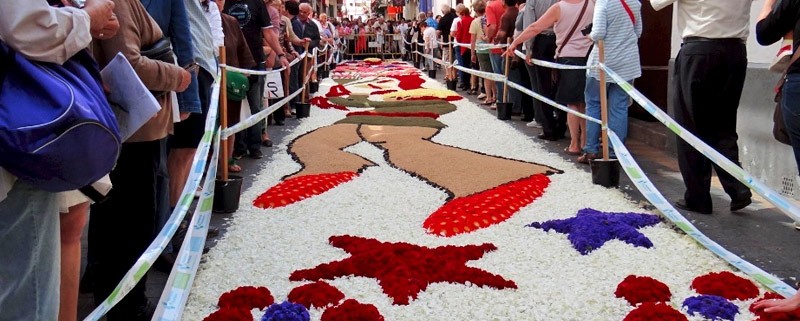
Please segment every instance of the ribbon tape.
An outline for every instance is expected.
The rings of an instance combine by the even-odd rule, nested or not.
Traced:
[[[211,101],[205,125],[205,131],[193,160],[190,175],[184,187],[178,204],[163,228],[140,257],[128,271],[111,294],[86,317],[85,321],[97,321],[103,316],[125,296],[129,293],[148,271],[173,237],[193,201],[195,192],[203,175],[207,162],[207,157],[215,130],[220,90],[219,80],[222,75],[218,75],[212,90]],[[210,175],[212,181],[215,175]]]

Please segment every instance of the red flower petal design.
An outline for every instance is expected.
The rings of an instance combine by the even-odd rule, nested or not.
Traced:
[[[369,87],[375,89],[383,89],[382,87],[372,84],[368,84]]]
[[[632,306],[645,302],[669,302],[672,295],[667,285],[653,278],[645,276],[628,275],[623,281],[618,284],[615,294],[617,298],[623,298],[629,302]]]
[[[249,310],[241,309],[236,309],[224,308],[214,312],[208,316],[203,319],[203,321],[252,321],[253,319],[252,315]]]
[[[335,287],[325,282],[319,281],[313,283],[307,284],[297,287],[290,291],[288,297],[288,301],[302,305],[309,309],[314,308],[322,308],[335,305],[345,298],[343,293]]]
[[[520,180],[501,185],[492,189],[467,196],[454,199],[448,202],[434,212],[424,221],[423,226],[428,233],[447,237],[480,229],[505,221],[523,207],[528,205],[542,195],[550,180],[546,175],[538,174]]]
[[[688,321],[685,315],[684,315],[667,304],[661,303],[646,302],[642,304],[637,308],[631,311],[622,321]]]
[[[352,255],[344,259],[319,265],[315,268],[295,271],[290,276],[291,281],[330,279],[351,276],[362,276],[376,279],[383,290],[398,305],[407,305],[412,300],[417,298],[419,292],[424,291],[429,284],[447,282],[465,284],[469,282],[478,286],[487,286],[499,289],[517,288],[516,284],[499,276],[477,268],[467,266],[466,262],[479,259],[486,253],[497,249],[493,244],[458,246],[444,246],[432,248],[406,243],[392,243],[346,235],[344,236],[334,236],[329,239],[332,246],[343,249]]]
[[[753,307],[754,304],[761,301],[775,299],[785,299],[784,297],[778,294],[771,292],[766,292],[763,297],[757,300],[751,304],[749,310],[759,317],[753,321],[793,321],[800,320],[800,309],[795,310],[790,312],[779,312],[767,313],[762,310],[755,310]]]
[[[329,91],[325,96],[328,97],[338,97],[345,96],[351,94],[349,90],[345,88],[345,86],[340,84],[335,86],[331,87]]]
[[[422,85],[425,81],[417,74],[412,74],[408,75],[394,75],[388,76],[399,80],[398,87],[404,90],[409,90],[422,88]]]
[[[692,282],[691,286],[697,293],[705,295],[715,295],[723,297],[730,300],[744,300],[756,298],[759,294],[758,288],[750,281],[727,271],[717,273],[713,272],[696,278]]]
[[[387,89],[389,90],[380,90],[371,92],[370,95],[382,95],[384,94],[396,92],[398,90],[391,89]]]
[[[439,114],[430,112],[387,112],[365,111],[359,111],[357,112],[351,112],[346,115],[349,116],[373,116],[396,117],[424,117],[436,119],[440,116]]]
[[[332,103],[326,98],[319,96],[312,98],[310,101],[311,104],[317,106],[322,109],[327,109],[331,108],[348,111],[347,107],[340,105]]]
[[[353,299],[348,299],[340,305],[336,307],[330,308],[324,311],[321,317],[321,321],[383,321],[384,318],[375,306],[370,304],[363,304]]]
[[[356,172],[341,172],[337,173],[330,173],[311,175],[304,175],[288,179],[274,186],[258,197],[253,202],[254,206],[261,208],[279,208],[323,193],[358,176]]]
[[[445,100],[449,102],[455,101],[463,99],[462,97],[458,96],[448,96],[444,99],[440,97],[432,96],[415,96],[413,97],[398,97],[398,100],[412,101],[419,100]]]
[[[243,309],[248,311],[254,308],[262,310],[275,302],[269,290],[265,287],[242,286],[231,291],[225,293],[221,295],[218,302],[218,306],[222,309]]]

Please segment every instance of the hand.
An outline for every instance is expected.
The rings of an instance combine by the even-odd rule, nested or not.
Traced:
[[[286,57],[287,56],[284,56],[280,57],[280,62],[283,67],[289,68],[289,62]]]
[[[191,82],[191,75],[187,70],[183,69],[181,69],[181,81],[178,87],[177,89],[176,87],[176,92],[182,92],[186,90]]]
[[[303,38],[302,40],[304,44],[310,44],[311,40],[310,38]]]
[[[112,13],[111,17],[106,23],[100,31],[96,33],[92,32],[93,38],[103,40],[112,38],[116,35],[120,26],[116,15]]]
[[[505,52],[502,54],[508,57],[513,57],[515,56],[514,49],[515,51],[515,46],[509,46]]]
[[[113,16],[114,3],[110,0],[86,0],[83,10],[86,11],[90,18],[90,30],[93,35],[99,35],[105,26]]]
[[[477,58],[476,55],[473,54],[471,57],[471,59],[472,63],[476,63],[477,62]]]
[[[180,112],[179,117],[181,121],[187,120],[190,115],[190,113],[188,112]]]
[[[788,299],[779,300],[779,299],[766,300],[758,302],[753,305],[753,309],[757,311],[762,310],[768,313],[783,312],[787,312],[795,310],[800,308],[800,302],[798,302],[797,295],[793,297]]]
[[[533,66],[532,58],[532,54],[529,49],[528,52],[526,54],[525,61],[527,65]]]

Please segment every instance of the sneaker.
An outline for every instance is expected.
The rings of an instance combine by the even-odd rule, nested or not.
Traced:
[[[794,225],[795,229],[800,230],[800,222],[794,222]]]
[[[486,94],[485,93],[481,93],[481,94],[477,96],[477,99],[484,99],[486,98]]]
[[[778,73],[784,73],[788,68],[790,64],[793,53],[792,46],[792,39],[784,39],[781,46],[769,68],[770,71]]]
[[[532,121],[527,123],[526,125],[527,127],[538,128],[542,128],[541,124],[540,124],[534,120]]]

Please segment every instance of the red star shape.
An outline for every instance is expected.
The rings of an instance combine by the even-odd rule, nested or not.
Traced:
[[[447,282],[465,284],[469,282],[480,287],[487,286],[499,289],[510,288],[517,289],[516,284],[499,276],[477,268],[466,266],[466,262],[479,259],[486,253],[498,249],[492,244],[457,246],[451,245],[431,248],[405,243],[392,243],[346,235],[344,236],[332,236],[329,240],[332,246],[340,248],[352,255],[342,260],[322,264],[312,269],[294,271],[289,278],[293,281],[315,281],[323,279],[332,280],[338,277],[359,276],[377,279],[384,292],[393,299],[394,304],[407,305],[432,283]]]

